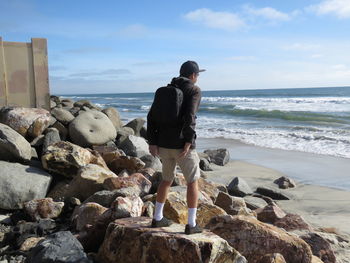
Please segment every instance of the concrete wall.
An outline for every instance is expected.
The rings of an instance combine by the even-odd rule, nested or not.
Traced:
[[[49,109],[50,108],[49,101],[50,94],[49,89],[48,68],[47,45],[46,39],[36,38],[32,38],[31,43],[9,42],[4,42],[0,36],[0,107],[10,105],[29,107],[33,107]]]

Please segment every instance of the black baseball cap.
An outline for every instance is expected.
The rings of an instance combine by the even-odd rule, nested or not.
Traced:
[[[180,72],[180,76],[187,76],[192,74],[194,73],[198,74],[197,73],[205,71],[205,69],[199,69],[199,68],[198,64],[194,61],[186,61],[181,65]]]

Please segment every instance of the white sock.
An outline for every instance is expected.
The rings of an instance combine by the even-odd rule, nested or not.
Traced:
[[[162,203],[156,202],[154,217],[154,218],[156,221],[160,221],[163,217],[163,208],[165,203]]]
[[[188,223],[190,227],[192,227],[196,226],[196,216],[197,208],[188,208]]]

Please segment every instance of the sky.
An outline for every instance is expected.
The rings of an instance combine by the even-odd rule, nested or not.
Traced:
[[[134,0],[124,1],[61,0],[57,1],[31,0],[0,0],[0,35],[4,41],[30,42],[32,37],[46,38],[48,42],[48,54],[50,89],[52,94],[82,94],[138,92],[152,92],[170,82],[172,77],[178,76],[180,65],[187,60],[197,61],[200,67],[207,70],[200,75],[198,83],[202,90],[228,90],[350,86],[350,0],[295,0],[291,1],[271,0],[234,1],[190,0],[164,1],[166,0],[138,1]]]

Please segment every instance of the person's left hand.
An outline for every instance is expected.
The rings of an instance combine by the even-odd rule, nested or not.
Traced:
[[[157,145],[149,145],[149,150],[152,156],[156,157],[159,156],[159,149]]]
[[[191,143],[185,143],[185,145],[183,149],[183,152],[180,153],[178,157],[179,158],[184,158],[188,153],[190,151]]]

